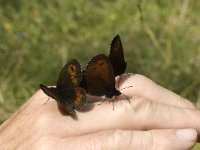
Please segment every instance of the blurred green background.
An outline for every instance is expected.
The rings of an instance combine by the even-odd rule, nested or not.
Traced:
[[[200,11],[200,1],[196,0],[134,0],[130,1],[118,0],[78,0],[74,1],[68,0],[54,0],[50,1],[44,0],[35,0],[31,1],[23,0],[0,0],[0,124],[26,101],[32,94],[38,90],[38,84],[43,83],[50,85],[55,85],[59,72],[64,64],[70,59],[75,58],[79,60],[84,68],[90,57],[100,53],[108,54],[112,38],[117,34],[120,34],[123,43],[126,59],[128,63],[127,72],[140,73],[150,78],[161,85],[191,100],[196,106],[200,108]]]

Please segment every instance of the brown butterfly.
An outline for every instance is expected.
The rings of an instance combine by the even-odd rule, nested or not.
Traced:
[[[59,105],[71,115],[73,116],[77,113],[75,113],[75,109],[77,110],[81,110],[86,104],[86,93],[84,89],[79,86],[80,83],[82,79],[82,76],[81,67],[79,63],[76,59],[73,59],[67,63],[63,68],[60,73],[58,79],[56,86],[57,87],[48,87],[42,84],[39,85],[41,89],[42,89],[44,93],[56,100]]]
[[[115,76],[123,74],[126,68],[126,63],[124,60],[124,56],[122,44],[119,35],[115,36],[111,44],[111,46],[110,53],[108,57],[106,55],[102,54],[97,55],[91,58],[91,59],[83,72],[83,77],[82,81],[80,85],[86,90],[86,92],[92,95],[98,96],[102,96],[105,95],[107,99],[108,98],[116,97],[122,94],[120,91],[115,88]],[[130,102],[128,98],[123,94],[129,102]]]

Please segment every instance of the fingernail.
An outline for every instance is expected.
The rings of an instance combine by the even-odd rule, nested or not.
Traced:
[[[195,141],[197,138],[197,131],[196,130],[191,128],[192,129],[180,129],[176,131],[176,134],[179,139],[187,142],[188,140],[188,142],[191,141]]]

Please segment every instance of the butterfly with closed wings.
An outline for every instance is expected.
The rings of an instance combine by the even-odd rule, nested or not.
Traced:
[[[91,58],[91,59],[88,63],[85,70],[83,70],[83,76],[82,81],[80,85],[85,89],[87,93],[92,95],[99,96],[104,96],[107,98],[111,98],[116,97],[122,94],[120,91],[115,88],[115,77],[119,75],[123,74],[126,68],[126,62],[124,61],[124,57],[122,44],[119,35],[116,35],[112,41],[111,46],[110,53],[108,57],[107,56],[103,54],[99,54]],[[130,102],[128,98],[123,94],[129,102]]]
[[[80,83],[82,79],[82,75],[80,63],[75,59],[72,59],[64,66],[59,75],[57,82],[56,87],[48,87],[42,84],[39,85],[43,92],[54,99],[55,99],[58,104],[72,116],[76,115],[75,110],[81,110],[86,104],[86,93],[84,89],[79,86]]]

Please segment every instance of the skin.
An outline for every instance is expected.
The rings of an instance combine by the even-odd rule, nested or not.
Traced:
[[[158,85],[149,79],[141,75],[136,74],[136,75],[129,74],[120,77],[119,89],[129,86],[133,86],[120,91],[128,97],[130,98],[130,104],[122,94],[114,104],[114,111],[113,108],[113,104],[108,102],[98,105],[104,99],[100,97],[94,97],[87,95],[88,103],[82,112],[77,112],[77,116],[73,118],[59,108],[55,100],[51,99],[44,105],[48,98],[41,90],[37,91],[32,97],[7,120],[0,126],[0,149],[8,150],[21,149],[40,149],[44,150],[65,149],[75,149],[88,150],[93,149],[97,150],[104,149],[115,149],[119,150],[130,149],[139,150],[143,149],[154,150],[189,150],[196,144],[197,134],[200,134],[200,111],[195,108],[192,103],[176,94]]]

